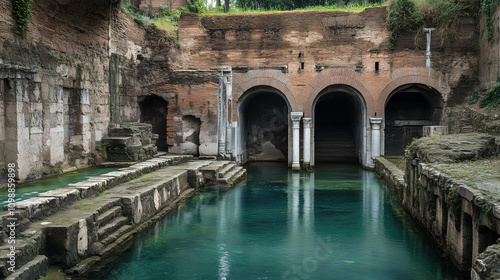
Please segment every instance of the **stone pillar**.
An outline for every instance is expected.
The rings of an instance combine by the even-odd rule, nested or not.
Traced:
[[[371,142],[371,158],[375,158],[380,156],[381,136],[380,131],[380,127],[382,120],[382,118],[376,117],[370,117],[371,129],[371,135],[372,133]]]
[[[292,139],[293,143],[292,164],[292,170],[300,170],[300,121],[303,115],[303,112],[291,112],[291,116],[293,133]]]
[[[303,168],[306,169],[310,169],[311,155],[311,134],[312,120],[309,116],[309,118],[303,118],[303,124],[304,128],[303,135]]]

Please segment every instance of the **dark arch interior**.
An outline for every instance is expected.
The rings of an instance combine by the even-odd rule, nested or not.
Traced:
[[[315,158],[315,162],[354,162],[358,161],[357,152],[356,137],[359,128],[358,121],[358,117],[359,113],[352,98],[346,92],[332,92],[322,96],[316,103],[314,114]]]
[[[422,127],[429,125],[439,125],[441,121],[442,103],[437,93],[435,93],[428,88],[416,85],[411,86],[397,90],[389,99],[386,105],[385,112],[385,155],[392,156],[403,156],[405,148],[413,139],[422,137]]]
[[[242,124],[243,142],[242,144],[246,146],[246,156],[249,161],[283,161],[288,159],[288,107],[283,97],[276,93],[266,90],[253,93],[244,100],[240,116],[240,123]]]
[[[152,125],[152,132],[159,135],[158,139],[156,143],[158,150],[165,151],[167,150],[167,131],[166,127],[167,109],[167,102],[162,98],[156,95],[146,96],[139,104],[140,106],[140,122],[144,123],[148,123]]]

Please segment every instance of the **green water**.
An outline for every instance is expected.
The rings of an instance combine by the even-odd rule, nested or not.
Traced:
[[[285,166],[274,163],[257,163],[248,166],[249,182],[230,190],[201,193],[192,199],[181,209],[170,214],[141,236],[139,240],[115,262],[89,279],[296,279],[460,279],[456,271],[445,265],[431,244],[420,236],[424,235],[408,221],[386,187],[373,173],[365,171],[357,166],[322,165],[317,167],[314,173],[291,173]]]
[[[79,171],[70,172],[62,175],[57,176],[44,179],[36,180],[36,181],[21,185],[18,185],[15,192],[16,196],[15,200],[20,201],[35,197],[40,193],[41,193],[58,188],[66,187],[69,184],[87,180],[89,178],[94,176],[98,176],[109,172],[117,170],[119,168],[95,168]],[[0,204],[2,210],[3,206],[8,204],[8,191],[3,189],[0,193]]]

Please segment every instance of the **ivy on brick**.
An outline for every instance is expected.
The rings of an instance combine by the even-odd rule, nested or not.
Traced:
[[[12,0],[13,8],[12,7],[13,16],[16,22],[16,24],[14,28],[14,32],[17,34],[25,34],[26,29],[29,22],[29,19],[33,16],[32,7],[33,0]]]

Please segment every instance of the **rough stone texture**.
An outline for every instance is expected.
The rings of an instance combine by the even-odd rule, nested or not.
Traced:
[[[446,108],[443,121],[448,125],[450,133],[459,133],[474,132],[484,133],[500,136],[500,110],[487,110],[478,108],[477,105],[463,105],[458,107],[452,107]]]
[[[496,244],[490,246],[476,259],[472,268],[471,275],[471,280],[494,280],[498,279],[498,275],[500,275],[500,244]]]
[[[102,139],[102,143],[106,148],[106,152],[108,161],[129,162],[142,161],[153,157],[157,152],[157,148],[155,145],[155,141],[151,130],[152,128],[151,124],[143,123],[122,123],[119,127],[113,128],[109,130],[109,136]]]
[[[14,273],[5,278],[7,280],[36,280],[40,279],[40,276],[44,276],[46,272],[49,261],[47,257],[42,255],[38,255],[32,260],[24,266],[19,269]]]
[[[459,162],[469,160],[477,160],[483,158],[487,158],[495,155],[496,153],[495,137],[487,134],[478,134],[472,133],[470,134],[457,134],[442,136],[426,137],[416,140],[411,144],[410,151],[410,158],[417,158],[427,163],[448,163]]]
[[[418,139],[408,148],[406,160],[405,187],[400,194],[402,203],[407,212],[427,230],[435,241],[449,256],[451,260],[460,270],[468,271],[476,258],[481,259],[487,247],[496,243],[500,236],[500,215],[496,213],[499,205],[496,199],[500,194],[498,190],[500,160],[496,156],[495,137],[483,134],[458,134],[454,135],[429,137]],[[481,271],[473,271],[472,276],[479,280],[477,273],[490,269],[478,267]]]
[[[485,90],[495,84],[500,76],[500,35],[499,31],[496,27],[499,25],[500,5],[496,5],[496,10],[491,15],[492,23],[491,23],[494,29],[493,38],[490,43],[487,38],[488,32],[487,30],[485,13],[480,13],[479,28],[479,49],[480,53],[478,62],[479,66],[479,80],[481,89]]]
[[[121,54],[133,61],[133,50],[136,44],[143,40],[144,31],[138,28],[132,20],[120,12],[119,3],[112,1],[60,1],[52,0],[33,3],[33,14],[24,37],[13,34],[12,1],[2,0],[0,4],[0,55],[0,92],[2,96],[0,130],[1,164],[16,162],[16,177],[21,181],[38,178],[44,174],[55,173],[72,167],[88,166],[90,157],[95,153],[96,143],[107,134],[110,113],[109,98],[109,54],[112,52]],[[4,119],[6,112],[8,117]]]

